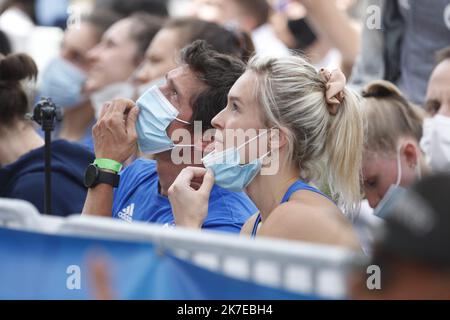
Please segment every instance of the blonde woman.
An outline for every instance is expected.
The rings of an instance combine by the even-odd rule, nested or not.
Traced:
[[[370,83],[364,90],[363,94],[362,113],[366,128],[366,138],[363,156],[363,167],[364,193],[371,207],[376,208],[392,186],[399,187],[409,187],[417,180],[429,172],[425,157],[420,147],[420,143],[423,133],[423,124],[425,112],[418,107],[410,104],[395,85],[389,82],[380,80]]]
[[[229,93],[228,106],[211,122],[217,130],[215,144],[216,150],[225,150],[224,153],[214,152],[203,160],[206,168],[187,168],[182,172],[169,191],[170,198],[177,226],[200,228],[207,213],[209,193],[214,183],[234,191],[244,189],[261,212],[247,221],[241,233],[247,235],[280,238],[341,246],[358,250],[360,246],[350,223],[332,200],[310,184],[326,185],[340,207],[349,208],[360,201],[360,175],[363,140],[363,121],[358,109],[358,97],[345,87],[345,76],[338,70],[330,72],[323,70],[319,72],[301,57],[292,56],[278,59],[256,57],[251,60],[244,75],[238,80]],[[278,129],[278,141],[272,140],[274,130],[250,140],[243,144],[230,146],[235,137],[229,138],[229,132],[250,129]],[[262,151],[247,161],[242,161],[253,147],[261,143],[264,137],[267,141],[267,152]],[[274,163],[278,162],[278,171],[270,176],[262,174],[261,168]]]

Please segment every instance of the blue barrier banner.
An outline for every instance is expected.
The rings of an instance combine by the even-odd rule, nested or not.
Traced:
[[[105,262],[105,270],[113,299],[136,300],[306,300],[317,299],[317,297],[303,296],[234,279],[198,267],[174,257],[168,253],[161,253],[152,244],[135,242],[109,241],[97,239],[71,237],[40,234],[0,228],[0,299],[37,300],[85,300],[98,298],[98,275],[94,270],[92,261],[100,258]]]

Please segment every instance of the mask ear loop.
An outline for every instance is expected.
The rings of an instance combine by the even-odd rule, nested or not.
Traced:
[[[397,150],[397,180],[396,185],[397,187],[400,186],[402,177],[402,173],[401,158],[401,147],[402,149],[401,145]]]
[[[187,121],[182,120],[178,118],[175,118],[175,120],[183,124],[190,125],[191,125],[191,123]]]

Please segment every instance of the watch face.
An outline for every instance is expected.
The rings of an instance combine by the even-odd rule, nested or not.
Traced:
[[[95,165],[91,165],[87,168],[85,176],[85,185],[88,189],[89,188],[93,187],[97,180],[98,174],[98,169]]]

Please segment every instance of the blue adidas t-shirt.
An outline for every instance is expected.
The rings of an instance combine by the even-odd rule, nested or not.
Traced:
[[[156,162],[151,160],[138,159],[121,173],[121,180],[119,188],[115,190],[113,206],[113,217],[130,222],[135,221],[154,223],[166,225],[170,225],[174,223],[171,205],[168,198],[163,196],[159,193],[159,179],[157,171]],[[245,194],[241,193],[234,193],[221,188],[215,185],[212,190],[209,202],[209,209],[208,216],[205,221],[203,227],[205,229],[235,233],[239,233],[245,222],[253,215],[258,212],[257,208]]]

